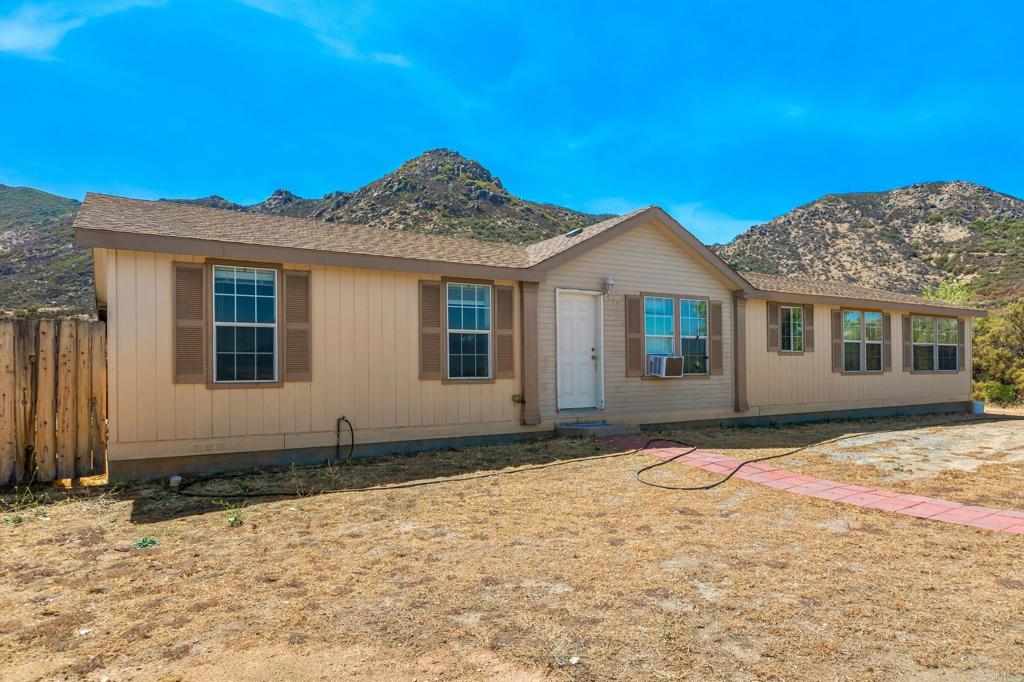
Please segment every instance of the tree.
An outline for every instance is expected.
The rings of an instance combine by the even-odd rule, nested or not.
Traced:
[[[943,301],[953,304],[960,305],[967,305],[974,291],[965,283],[952,278],[948,278],[937,285],[930,285],[926,287],[922,293],[923,297],[929,299]]]
[[[980,378],[997,381],[1003,384],[1012,384],[1024,390],[1024,301],[1016,301],[1002,310],[976,322],[974,338],[974,364],[976,375]]]

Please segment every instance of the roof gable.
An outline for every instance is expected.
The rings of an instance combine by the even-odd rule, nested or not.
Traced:
[[[656,222],[663,226],[701,261],[737,290],[751,292],[755,288],[664,210],[655,205],[584,228],[574,237],[563,235],[531,245],[527,248],[531,255],[531,270],[548,271],[628,231],[645,224]]]

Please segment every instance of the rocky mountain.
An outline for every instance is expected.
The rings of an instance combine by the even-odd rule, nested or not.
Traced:
[[[887,191],[828,195],[765,223],[753,226],[730,243],[714,247],[724,259],[738,269],[855,283],[879,288],[915,292],[950,278],[966,282],[979,299],[999,301],[1024,295],[1024,201],[972,183],[959,181],[924,183]]]
[[[912,292],[952,277],[968,283],[979,299],[997,302],[1024,295],[1024,201],[968,182],[935,182],[880,192],[828,195],[759,226],[752,227],[729,244],[713,247],[737,269],[841,281]],[[521,199],[508,192],[500,180],[480,164],[448,149],[426,151],[387,175],[356,190],[332,192],[320,198],[304,198],[280,189],[258,204],[242,205],[217,196],[177,201],[227,210],[257,212],[490,240],[530,243],[606,218]],[[0,187],[0,310],[59,306],[83,312],[92,308],[91,259],[87,251],[73,246],[71,224],[79,202],[29,188]]]
[[[0,185],[0,310],[45,307],[71,308],[76,311],[90,311],[93,305],[91,257],[87,250],[73,247],[72,223],[80,202],[30,188]]]
[[[335,191],[316,199],[300,197],[287,190],[279,189],[263,202],[248,206],[233,203],[215,195],[200,199],[175,200],[212,207],[315,219],[331,222],[363,224],[388,229],[407,230],[488,240],[527,243],[543,239],[596,222],[609,216],[587,214],[554,205],[533,202],[518,198],[505,189],[500,179],[477,162],[448,149],[434,149],[408,161],[394,171],[354,191]]]
[[[520,243],[536,241],[600,221],[608,216],[587,214],[554,205],[532,202],[513,196],[492,173],[478,163],[447,149],[436,149],[410,160],[394,171],[352,192],[336,191],[317,199],[300,197],[282,188],[258,204],[242,205],[216,195],[195,199],[168,199],[217,209],[267,213],[335,222],[365,224],[388,229],[416,231]],[[25,308],[65,307],[75,311],[88,311],[93,307],[91,260],[88,250],[74,248],[71,224],[80,202],[28,188],[0,187],[0,311]]]

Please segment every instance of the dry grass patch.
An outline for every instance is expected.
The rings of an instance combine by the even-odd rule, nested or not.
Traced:
[[[1020,537],[928,522],[792,495],[737,480],[705,493],[676,493],[637,484],[633,472],[654,458],[640,454],[593,460],[613,450],[588,441],[553,440],[409,457],[387,458],[320,472],[287,472],[206,482],[193,489],[218,494],[241,490],[352,488],[435,479],[569,460],[568,464],[525,473],[413,488],[252,500],[242,507],[180,497],[152,484],[27,510],[25,522],[0,526],[0,677],[6,680],[69,679],[153,680],[460,679],[868,679],[1017,679],[1024,668],[1024,638],[1018,625],[1024,589],[1017,585],[1024,548]],[[729,454],[749,457],[751,430],[700,430]],[[684,466],[667,466],[650,473],[658,479],[684,484],[708,481],[712,475]],[[143,538],[155,538],[156,546],[138,548]]]

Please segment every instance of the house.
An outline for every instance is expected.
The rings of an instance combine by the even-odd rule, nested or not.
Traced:
[[[112,480],[320,459],[335,449],[339,416],[352,421],[361,453],[424,449],[551,431],[558,422],[581,420],[647,424],[701,420],[742,421],[966,409],[971,395],[971,320],[979,311],[858,286],[735,272],[666,213],[654,206],[527,246],[513,245],[89,194],[75,221],[76,243],[93,248],[97,304],[109,327],[109,467]]]

